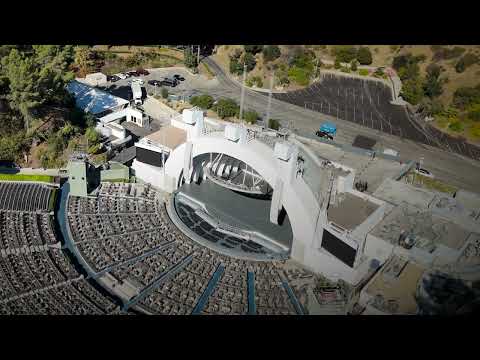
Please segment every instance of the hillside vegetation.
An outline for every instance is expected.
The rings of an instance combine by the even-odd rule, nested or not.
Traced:
[[[97,58],[95,53],[86,47],[66,45],[29,45],[23,46],[5,45],[0,47],[0,160],[12,160],[24,166],[61,167],[77,144],[90,144],[89,151],[93,153],[99,150],[100,135],[94,130],[95,120],[75,107],[75,100],[66,90],[66,84],[74,78],[75,71],[81,68],[85,69],[94,64]]]
[[[480,102],[477,95],[480,90],[480,45],[220,45],[213,58],[228,72],[240,81],[243,70],[243,64],[247,64],[247,86],[267,89],[270,85],[270,77],[275,74],[274,89],[289,91],[306,87],[316,80],[323,69],[335,70],[359,75],[386,78],[384,71],[386,67],[394,68],[402,81],[402,97],[417,108],[425,116],[434,119],[433,124],[440,129],[453,135],[463,137],[472,142],[480,142]]]

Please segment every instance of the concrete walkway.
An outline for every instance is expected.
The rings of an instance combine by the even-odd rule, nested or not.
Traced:
[[[286,291],[290,299],[290,300],[294,307],[298,315],[303,315],[305,314],[303,309],[301,305],[295,295],[293,291],[288,283],[284,278],[282,281],[282,285]]]
[[[256,315],[255,293],[255,278],[254,273],[249,271],[247,274],[248,290],[248,315]]]
[[[175,241],[170,241],[170,242],[152,249],[144,253],[144,254],[132,257],[124,261],[108,266],[102,270],[96,273],[94,277],[95,279],[100,277],[109,272],[118,268],[119,267],[127,265],[138,262],[149,256],[153,255],[165,249],[174,245]]]
[[[181,271],[185,267],[193,260],[193,254],[190,254],[178,263],[173,266],[163,273],[153,282],[141,291],[138,295],[128,302],[123,306],[122,310],[125,311],[129,308],[137,303],[149,295],[153,291],[165,282],[172,278],[176,274]]]
[[[207,303],[210,296],[213,292],[219,280],[224,272],[224,265],[220,264],[214,273],[209,281],[205,290],[202,294],[193,310],[191,314],[194,315],[200,315],[204,308]]]

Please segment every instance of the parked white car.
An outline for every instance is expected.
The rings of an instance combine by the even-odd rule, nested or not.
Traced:
[[[138,83],[139,85],[143,85],[145,84],[144,80],[143,80],[139,78],[135,78],[131,80],[131,83]]]
[[[123,73],[119,73],[114,75],[117,76],[121,79],[123,80],[127,78],[127,75]]]

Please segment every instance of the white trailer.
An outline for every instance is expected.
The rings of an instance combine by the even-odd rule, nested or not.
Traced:
[[[137,82],[133,82],[132,81],[131,86],[133,97],[135,104],[142,104],[142,94],[141,85]]]

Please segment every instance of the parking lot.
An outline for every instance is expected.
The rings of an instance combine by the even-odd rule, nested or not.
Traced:
[[[171,67],[173,68],[152,69],[148,69],[150,75],[144,75],[125,79],[121,79],[115,82],[109,82],[100,88],[114,95],[128,100],[132,100],[132,94],[129,82],[130,83],[134,78],[141,78],[144,82],[143,89],[144,93],[143,96],[150,95],[161,95],[161,87],[156,87],[148,84],[148,80],[158,80],[160,81],[167,77],[172,78],[176,73],[186,79],[178,83],[176,87],[164,86],[168,90],[169,94],[173,94],[177,95],[190,93],[191,95],[200,94],[202,89],[207,89],[214,88],[218,85],[218,81],[215,79],[210,80],[203,75],[195,75],[183,68],[177,67]]]

